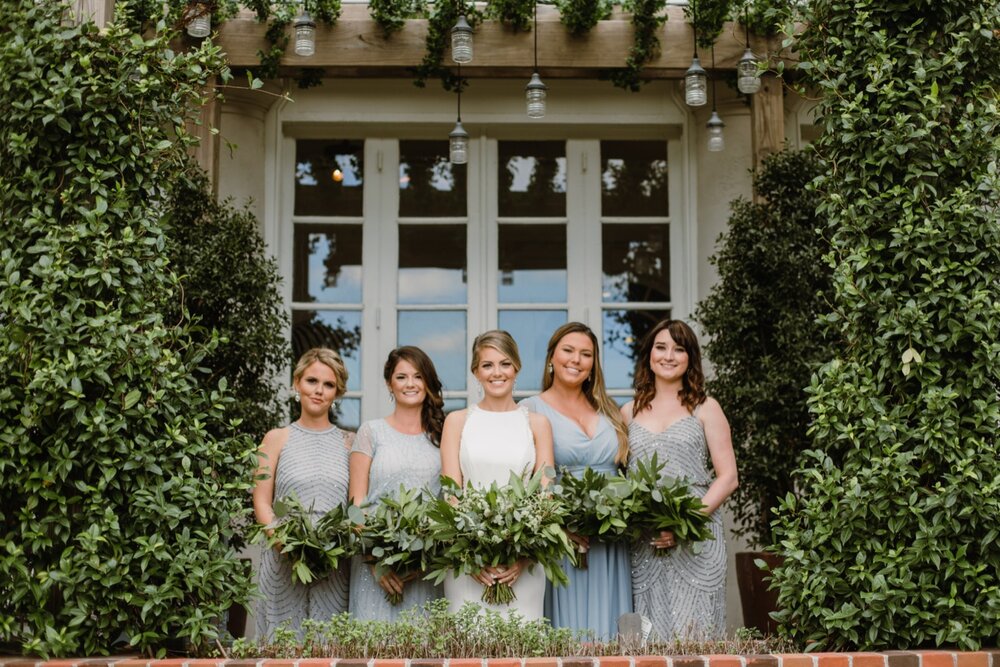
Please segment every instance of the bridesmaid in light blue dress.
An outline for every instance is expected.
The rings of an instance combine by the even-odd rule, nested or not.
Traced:
[[[617,405],[606,393],[599,358],[597,337],[585,324],[570,322],[556,330],[549,340],[542,381],[543,393],[521,401],[529,410],[546,416],[552,425],[556,469],[579,477],[587,467],[608,475],[614,475],[618,467],[624,465],[628,455],[628,438]],[[577,569],[567,559],[562,563],[571,583],[565,587],[554,587],[548,582],[545,595],[545,614],[554,626],[590,632],[598,639],[608,640],[616,638],[618,616],[632,611],[632,594],[629,553],[626,544],[607,543],[573,536],[581,549],[587,550],[589,563],[586,570]]]
[[[402,485],[408,489],[427,488],[436,495],[440,489],[441,458],[439,448],[444,419],[442,387],[432,362],[421,349],[405,345],[390,352],[384,368],[384,378],[395,404],[394,412],[387,417],[366,422],[360,428],[351,451],[349,494],[355,504],[373,507],[382,497],[396,497]],[[349,610],[356,619],[394,621],[406,609],[417,607],[442,596],[442,588],[422,579],[423,573],[390,572],[376,580],[372,564],[357,555],[351,562]],[[385,597],[390,593],[401,593],[404,599],[394,606]]]

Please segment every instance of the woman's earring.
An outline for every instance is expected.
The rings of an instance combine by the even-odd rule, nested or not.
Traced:
[[[395,396],[393,392],[391,391],[390,390],[389,395],[390,402],[395,402]]]
[[[554,372],[554,367],[552,363],[549,363],[547,367],[548,373],[551,374]]]
[[[293,393],[293,400],[297,403],[299,403],[301,399],[301,395],[299,391],[295,390]]]
[[[482,384],[481,383],[477,383],[477,395],[480,400],[484,397],[484,389]]]

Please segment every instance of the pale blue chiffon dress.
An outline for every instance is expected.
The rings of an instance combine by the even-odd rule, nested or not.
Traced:
[[[562,565],[569,578],[569,586],[555,588],[549,581],[546,586],[544,609],[553,626],[593,632],[596,639],[614,639],[617,635],[617,620],[620,615],[632,611],[632,585],[628,547],[623,543],[606,543],[592,538],[588,555],[588,570],[578,569],[566,558]],[[537,395],[521,401],[529,410],[543,415],[549,419],[553,434],[555,463],[558,470],[566,469],[568,474],[580,476],[587,467],[607,475],[616,475],[615,457],[618,447],[617,434],[612,423],[601,414],[594,438],[589,438],[576,422],[560,413]]]
[[[426,434],[404,434],[395,429],[383,418],[363,423],[354,440],[352,451],[371,457],[368,494],[365,500],[366,511],[372,511],[374,505],[383,497],[397,497],[401,486],[410,489],[427,488],[434,496],[440,492],[441,452],[432,443]],[[361,556],[356,556],[351,563],[349,612],[359,620],[396,621],[403,611],[415,607],[419,608],[429,601],[442,597],[443,592],[440,586],[420,578],[405,583],[402,601],[395,606],[386,600],[384,591],[375,579],[368,564],[363,561]]]

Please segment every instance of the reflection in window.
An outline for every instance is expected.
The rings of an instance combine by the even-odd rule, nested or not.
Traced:
[[[602,216],[669,216],[667,153],[665,141],[601,141],[602,187]]]
[[[603,313],[603,367],[607,388],[612,389],[631,389],[633,375],[639,347],[645,334],[649,331],[661,320],[670,317],[670,310],[610,310]]]
[[[615,224],[602,224],[602,302],[657,302],[670,301],[669,224]]]
[[[297,302],[346,303],[360,303],[362,299],[362,226],[351,224],[336,225],[330,224],[316,225],[296,224],[294,235],[294,253],[293,300]]]
[[[499,216],[504,217],[564,217],[566,213],[566,171],[565,142],[555,141],[500,141],[499,146]]]
[[[363,154],[364,142],[360,140],[298,140],[296,144],[296,162],[294,215],[339,216],[361,216],[363,212]]]
[[[466,304],[467,285],[466,242],[466,225],[451,225],[434,224],[430,225],[399,225],[398,300],[400,304]]]
[[[566,225],[534,225],[500,224],[499,229],[498,258],[499,265],[498,296],[500,302],[544,303],[565,301],[567,297],[567,280]]]
[[[545,311],[532,310],[516,311],[508,310],[498,312],[498,328],[508,331],[517,342],[522,363],[522,368],[517,377],[517,391],[540,391],[543,366],[546,354],[547,343],[553,332],[567,321],[567,312],[563,310]]]
[[[397,345],[412,345],[420,348],[431,357],[445,390],[463,390],[466,386],[466,379],[469,373],[466,351],[466,313],[462,311],[400,311],[398,315],[397,328]]]
[[[361,340],[361,311],[309,310],[297,310],[292,312],[292,339],[293,357],[295,361],[307,350],[316,347],[328,347],[338,352],[343,360],[349,376],[347,389],[350,391],[362,389],[362,380],[360,372]]]
[[[467,193],[466,179],[467,169],[466,164],[454,165],[449,161],[448,141],[400,141],[399,188],[399,216],[404,217],[463,217],[467,215],[466,197]]]

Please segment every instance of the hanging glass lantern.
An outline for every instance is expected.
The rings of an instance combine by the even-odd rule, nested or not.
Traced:
[[[449,135],[449,159],[452,164],[465,164],[468,160],[469,135],[465,130],[460,120],[458,120],[454,128]]]
[[[203,38],[208,36],[211,31],[211,12],[208,7],[201,3],[195,3],[188,6],[188,15],[191,17],[187,24],[187,34],[192,37],[197,38]]]
[[[723,131],[725,124],[719,116],[717,112],[713,109],[710,118],[707,123],[708,137],[708,151],[713,152],[719,152],[724,150],[724,138]]]
[[[745,94],[754,94],[760,89],[761,81],[758,71],[758,62],[748,47],[737,65],[738,79],[738,89]]]
[[[294,51],[296,55],[304,57],[309,57],[315,54],[315,38],[316,24],[307,11],[304,10],[296,19],[294,23],[295,38],[294,45]]]
[[[451,40],[452,58],[455,63],[466,64],[472,61],[473,57],[473,30],[467,21],[466,17],[463,13],[458,19],[451,31]]]
[[[526,91],[527,114],[529,118],[542,118],[545,116],[546,108],[547,86],[541,80],[537,71],[535,71],[525,89]]]
[[[685,103],[689,106],[702,106],[706,104],[707,100],[707,75],[706,71],[700,64],[699,57],[695,56],[690,67],[686,70],[684,79],[685,91]]]

